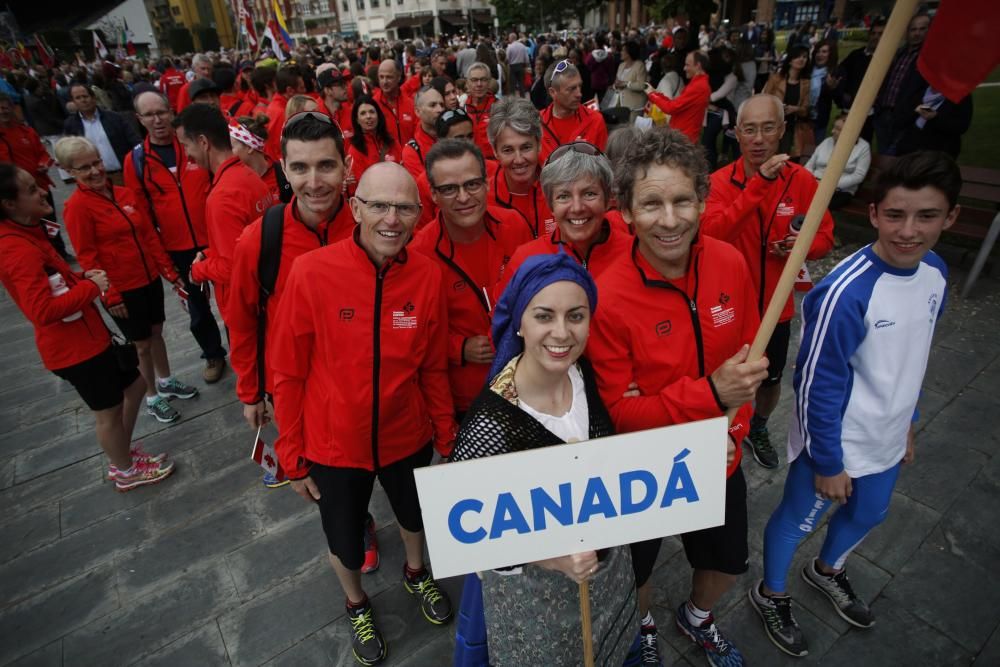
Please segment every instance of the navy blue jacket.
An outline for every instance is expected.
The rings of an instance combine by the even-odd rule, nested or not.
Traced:
[[[141,138],[132,126],[119,114],[113,111],[98,109],[97,113],[110,143],[121,164],[124,165],[126,156],[134,146],[142,142]],[[64,135],[85,136],[81,115],[77,112],[68,117],[64,124]]]

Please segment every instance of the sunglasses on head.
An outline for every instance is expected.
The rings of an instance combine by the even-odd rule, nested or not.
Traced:
[[[604,154],[597,146],[585,141],[576,141],[570,143],[561,145],[554,150],[545,161],[545,165],[552,163],[569,153],[573,152],[591,156],[603,156]]]
[[[456,109],[454,110],[448,110],[441,114],[440,120],[445,123],[450,123],[455,120],[461,121],[470,119],[468,115],[463,109]]]
[[[564,71],[572,64],[567,58],[557,63],[553,71],[554,74],[562,73]]]
[[[338,124],[331,119],[328,115],[317,111],[302,111],[295,114],[286,120],[282,130],[282,136],[291,128],[306,118],[310,118],[322,122],[335,128],[338,133],[343,136],[342,131]]]

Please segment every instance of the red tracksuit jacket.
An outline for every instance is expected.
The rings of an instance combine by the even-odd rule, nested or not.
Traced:
[[[24,169],[35,178],[37,185],[47,191],[53,184],[46,171],[53,161],[36,131],[26,124],[15,121],[11,126],[0,126],[0,151],[6,153],[5,159]]]
[[[395,142],[389,147],[384,146],[378,138],[372,133],[363,133],[367,152],[363,153],[356,148],[352,139],[345,143],[347,155],[351,162],[350,167],[352,181],[349,186],[349,192],[353,193],[364,172],[372,165],[380,161],[400,163],[401,159],[401,144]]]
[[[496,101],[496,97],[492,94],[487,94],[479,104],[474,103],[471,98],[467,98],[464,109],[472,120],[474,133],[473,138],[475,144],[479,147],[483,154],[484,158],[489,159],[494,156],[494,151],[492,146],[489,141],[487,131],[489,119],[489,113],[491,108]]]
[[[108,306],[116,305],[122,301],[120,292],[141,288],[164,276],[170,283],[176,281],[179,276],[145,211],[130,189],[112,185],[112,198],[108,198],[93,190],[80,186],[67,200],[64,207],[64,220],[80,265],[85,270],[100,269],[106,272],[111,285],[103,300]]]
[[[792,219],[805,214],[817,189],[817,181],[812,174],[797,164],[789,163],[772,182],[758,173],[748,180],[745,175],[744,161],[741,159],[714,172],[711,177],[710,191],[705,210],[701,217],[701,232],[733,244],[743,255],[750,269],[756,296],[757,312],[762,315],[770,300],[785,264],[785,258],[773,255],[770,245],[787,237]],[[812,261],[826,255],[833,247],[833,218],[827,210],[807,256]],[[790,294],[779,321],[788,321],[794,316],[794,299]]]
[[[402,149],[402,164],[413,177],[417,179],[419,175],[425,172],[425,164],[426,156],[437,140],[437,137],[429,134],[424,130],[422,124],[417,123],[414,132],[413,139],[405,144]],[[410,143],[415,142],[418,148],[416,150]]]
[[[607,234],[606,238],[593,244],[585,256],[581,256],[568,241],[562,241],[559,226],[550,234],[542,236],[518,248],[505,268],[501,279],[495,287],[494,300],[498,301],[504,290],[518,268],[529,257],[541,254],[554,254],[564,249],[589,271],[595,279],[620,256],[628,254],[633,238],[623,229],[606,218],[602,224],[602,235]]]
[[[505,176],[498,162],[486,161],[489,204],[517,212],[529,227],[534,238],[551,233],[556,227],[555,221],[542,191],[540,181],[536,179],[531,195],[519,196],[510,193]]]
[[[126,156],[123,169],[125,186],[132,191],[138,202],[145,204],[144,210],[157,227],[165,250],[169,251],[182,251],[206,247],[208,240],[205,218],[205,208],[210,182],[210,174],[189,160],[180,142],[175,138],[173,142],[176,159],[176,168],[172,172],[151,147],[148,136],[143,144],[144,154],[142,180],[137,176],[132,152]]]
[[[586,356],[594,366],[601,394],[611,414],[617,432],[630,432],[721,416],[727,412],[719,405],[707,377],[754,337],[759,324],[749,272],[741,255],[729,244],[702,236],[692,244],[688,272],[676,282],[664,279],[644,258],[635,243],[631,252],[620,258],[597,279],[600,303],[592,323]],[[729,432],[736,444],[736,456],[726,475],[731,474],[740,463],[740,444],[747,431],[752,406],[748,403],[740,408]],[[639,384],[640,397],[622,398],[632,380]]]
[[[33,326],[36,345],[43,364],[49,370],[64,369],[86,361],[105,350],[110,344],[110,335],[93,302],[100,294],[98,287],[91,281],[72,271],[68,264],[55,252],[48,240],[42,227],[24,227],[10,221],[0,221],[0,280],[15,303]],[[49,272],[62,274],[70,291],[57,297],[53,296],[48,278]],[[63,322],[62,319],[80,311],[84,316],[71,322]]]
[[[272,160],[280,160],[281,156],[280,143],[281,135],[285,120],[285,110],[289,99],[280,93],[275,93],[269,102],[266,111],[269,121],[267,130],[268,134],[264,151]]]
[[[553,114],[553,108],[554,104],[550,104],[541,114],[543,132],[539,160],[539,164],[543,165],[548,157],[558,146],[577,141],[587,141],[602,150],[606,147],[608,137],[607,126],[601,113],[593,110],[581,104],[572,118],[556,118]]]
[[[237,374],[236,390],[239,400],[246,404],[254,404],[262,400],[264,391],[273,393],[273,373],[268,363],[265,369],[265,388],[259,387],[257,345],[257,329],[259,314],[259,295],[260,285],[258,267],[261,249],[262,217],[244,229],[235,247],[227,309],[232,368]],[[349,206],[343,198],[338,209],[330,220],[319,225],[316,230],[311,229],[299,220],[295,198],[284,209],[284,226],[278,274],[272,294],[267,302],[265,340],[267,344],[272,338],[274,316],[280,304],[286,282],[295,260],[305,253],[350,237],[356,225]],[[270,360],[269,352],[265,352],[265,359]]]
[[[375,470],[412,455],[431,441],[442,455],[450,454],[455,428],[447,371],[447,311],[441,288],[442,275],[433,262],[419,253],[403,251],[379,269],[369,258],[354,232],[354,237],[298,257],[286,282],[269,350],[274,375],[276,416],[282,431],[275,445],[282,466],[292,479],[305,477],[310,463]]]
[[[216,301],[223,319],[227,319],[226,309],[234,249],[237,241],[246,226],[261,216],[273,202],[271,192],[258,175],[234,156],[223,163],[214,175],[206,205],[206,220],[209,244],[205,260],[192,264],[191,273],[197,282],[211,281],[215,287]]]
[[[378,88],[373,93],[372,97],[379,105],[385,117],[386,126],[389,132],[401,147],[414,136],[414,131],[417,119],[412,98],[399,91],[395,103],[390,103],[386,98],[382,90]]]
[[[455,245],[448,235],[440,217],[423,229],[410,245],[410,249],[423,254],[435,262],[441,270],[448,313],[448,358],[449,380],[456,411],[465,412],[484,386],[489,368],[489,364],[474,364],[464,360],[462,354],[465,341],[470,337],[490,334],[492,308],[494,303],[487,295],[504,272],[504,267],[518,247],[531,240],[530,233],[519,219],[511,220],[511,212],[489,206],[484,219],[488,241],[488,284],[480,284],[473,276],[481,273],[478,269],[465,266],[456,253]]]
[[[658,107],[665,113],[671,116],[669,124],[671,128],[678,130],[687,136],[693,143],[697,144],[705,121],[705,114],[710,102],[711,89],[707,75],[703,74],[694,77],[676,98],[671,99],[659,92],[653,92],[648,95],[648,101]]]

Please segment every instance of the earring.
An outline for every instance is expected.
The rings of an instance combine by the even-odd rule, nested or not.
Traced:
[[[517,336],[523,338],[523,335],[521,331],[519,329],[516,333]]]

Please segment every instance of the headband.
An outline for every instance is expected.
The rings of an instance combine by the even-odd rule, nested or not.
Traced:
[[[265,141],[250,131],[246,126],[241,124],[234,120],[229,123],[229,131],[230,137],[244,144],[250,148],[257,151],[264,152]]]

